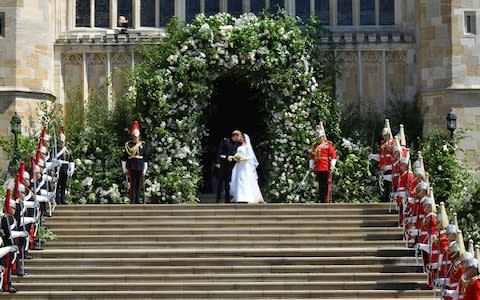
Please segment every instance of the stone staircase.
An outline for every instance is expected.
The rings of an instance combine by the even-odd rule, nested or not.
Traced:
[[[44,244],[44,250],[33,252],[34,259],[26,261],[27,276],[13,278],[18,291],[16,295],[3,294],[0,298],[11,299],[388,299],[393,298],[416,299],[433,299],[432,291],[426,286],[426,275],[422,273],[413,250],[407,249],[401,239],[401,229],[397,227],[396,215],[388,212],[388,204],[267,204],[263,205],[227,204],[222,205],[204,203],[192,205],[74,205],[57,207],[54,216],[45,220],[58,239]]]

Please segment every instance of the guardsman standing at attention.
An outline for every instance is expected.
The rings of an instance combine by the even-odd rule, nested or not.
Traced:
[[[75,165],[71,158],[71,152],[65,145],[66,141],[66,137],[64,132],[64,128],[65,127],[61,126],[60,131],[54,153],[55,157],[59,164],[57,174],[58,178],[56,191],[55,200],[57,204],[67,204],[65,197],[66,190],[68,178],[73,175],[75,169]]]
[[[134,121],[130,132],[131,140],[125,143],[124,155],[122,161],[123,172],[128,175],[130,185],[129,194],[130,200],[132,204],[140,204],[140,193],[144,178],[148,167],[147,152],[146,146],[140,138],[140,128],[138,122]]]
[[[3,208],[4,212],[3,216],[1,218],[1,222],[2,242],[3,246],[9,247],[7,253],[3,257],[3,267],[2,290],[4,292],[15,293],[16,291],[12,284],[13,264],[16,259],[18,252],[18,246],[14,244],[14,240],[12,232],[14,226],[15,218],[14,219],[15,211],[15,201],[11,197],[11,189],[7,189]]]
[[[330,203],[331,197],[331,174],[335,168],[336,162],[336,152],[332,142],[327,140],[323,124],[321,121],[316,132],[318,140],[313,146],[310,155],[310,159],[309,163],[310,169],[316,173],[316,179],[319,185],[319,203]]]

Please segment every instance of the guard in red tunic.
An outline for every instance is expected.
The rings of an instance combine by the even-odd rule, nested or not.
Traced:
[[[331,185],[331,174],[335,168],[336,160],[336,152],[332,142],[327,140],[322,121],[317,128],[317,135],[318,141],[314,144],[310,153],[310,168],[316,173],[316,177],[319,187],[319,203],[330,203]]]
[[[436,240],[433,248],[439,250],[438,269],[435,278],[435,283],[437,287],[443,287],[447,281],[448,277],[448,268],[450,267],[450,263],[448,257],[448,248],[449,242],[446,230],[448,226],[448,217],[444,203],[445,202],[440,202],[440,214],[437,215],[437,219],[438,231]]]
[[[410,170],[409,163],[410,162],[408,153],[407,151],[406,156],[400,158],[398,165],[398,172],[401,174],[398,180],[398,184],[396,188],[395,199],[399,208],[399,226],[404,227],[404,220],[408,201],[412,196],[413,191],[415,186],[414,183],[413,172]]]
[[[465,269],[463,277],[466,283],[463,287],[464,291],[464,300],[480,300],[480,280],[479,263],[476,258],[472,258],[465,262]]]
[[[452,262],[451,266],[448,271],[448,280],[444,286],[441,293],[444,297],[445,300],[450,300],[463,299],[463,295],[461,295],[460,290],[462,276],[464,272],[462,256],[462,251],[465,252],[463,247],[455,240],[449,247],[448,251],[449,255],[449,258]],[[463,238],[462,241],[463,244]]]
[[[435,209],[435,204],[433,194],[428,197],[424,197],[422,200],[422,205],[426,214],[424,219],[423,219],[419,234],[419,243],[418,247],[422,250],[423,256],[423,262],[424,270],[428,276],[428,286],[433,289],[436,272],[438,268],[438,257],[440,252],[438,248],[435,246],[436,242],[436,237],[438,233],[437,220]]]

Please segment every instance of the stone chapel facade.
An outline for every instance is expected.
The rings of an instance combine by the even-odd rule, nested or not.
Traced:
[[[452,107],[458,116],[458,128],[470,128],[469,138],[461,145],[464,151],[459,156],[473,166],[480,165],[480,159],[476,153],[480,148],[480,26],[478,21],[480,10],[480,0],[232,0],[1,0],[0,5],[0,135],[9,135],[10,117],[17,111],[24,119],[35,114],[36,103],[43,100],[51,100],[61,105],[65,104],[71,91],[76,90],[86,102],[92,94],[104,96],[110,104],[125,91],[125,78],[119,71],[134,68],[139,59],[135,53],[136,45],[145,41],[155,41],[165,36],[164,27],[172,15],[189,22],[199,12],[209,15],[223,10],[234,15],[282,7],[290,14],[305,18],[311,15],[318,15],[332,32],[319,41],[326,46],[335,43],[337,53],[343,60],[343,76],[337,80],[337,99],[343,103],[371,103],[381,112],[394,97],[419,100],[425,115],[424,132],[433,127],[445,128],[447,111]],[[117,21],[121,15],[128,21],[128,34],[123,34]]]

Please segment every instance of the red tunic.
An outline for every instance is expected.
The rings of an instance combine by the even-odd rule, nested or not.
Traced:
[[[462,260],[458,259],[459,260],[456,260],[449,273],[449,283],[447,295],[444,300],[463,299],[463,296],[461,292],[461,279],[464,271],[462,266],[461,265]]]
[[[401,157],[399,156],[395,157],[392,162],[392,188],[396,191],[400,183],[402,172],[400,169],[400,158],[403,157],[407,157],[408,155],[408,150],[407,148],[402,146],[401,153]]]
[[[383,140],[380,145],[379,156],[379,169],[385,171],[392,170],[393,156],[394,139],[391,139],[387,141]]]
[[[310,159],[315,161],[314,171],[330,171],[330,162],[332,159],[336,159],[336,152],[333,145],[331,141],[326,141],[318,144],[318,142],[313,145],[312,150],[310,154]]]
[[[466,300],[480,300],[480,276],[475,276],[477,277],[472,278],[468,284],[464,298]]]
[[[439,279],[441,280],[444,278],[448,278],[448,270],[451,266],[451,263],[449,259],[448,252],[448,246],[449,244],[447,236],[445,229],[441,229],[438,233],[438,236],[436,248],[439,249],[441,256],[442,254],[442,259],[441,264],[439,267]]]

